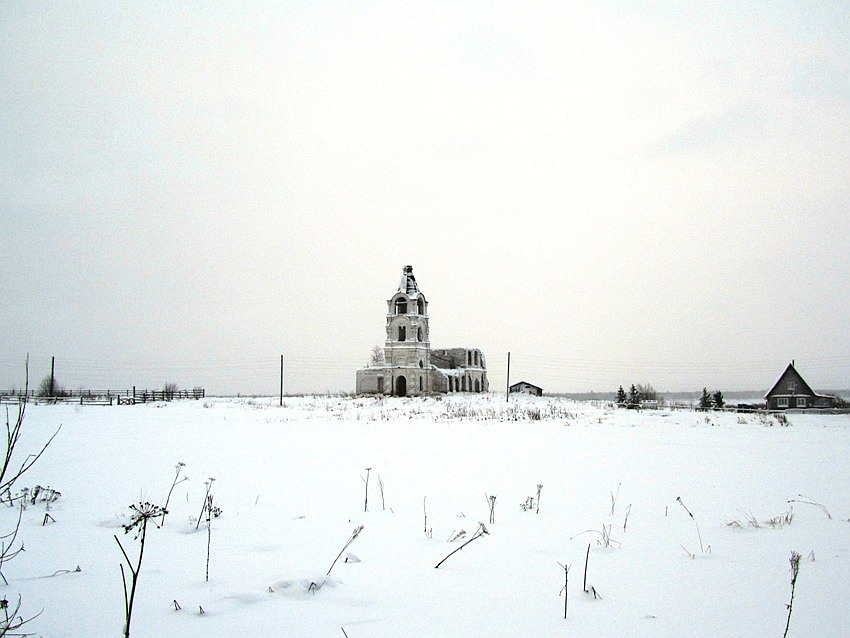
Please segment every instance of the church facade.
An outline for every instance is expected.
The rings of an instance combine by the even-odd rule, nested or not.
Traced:
[[[359,370],[356,374],[356,393],[361,394],[379,394],[400,396],[458,392],[488,392],[489,388],[484,355],[478,348],[454,348],[432,349],[430,345],[428,303],[414,278],[412,266],[404,266],[401,281],[395,294],[387,301],[386,336],[384,348],[384,361]]]

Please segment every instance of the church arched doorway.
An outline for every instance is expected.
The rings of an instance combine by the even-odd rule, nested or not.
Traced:
[[[406,378],[403,376],[399,376],[396,380],[396,390],[395,394],[398,396],[406,396],[407,389],[406,388]]]

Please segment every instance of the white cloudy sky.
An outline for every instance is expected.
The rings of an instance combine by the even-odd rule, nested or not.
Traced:
[[[659,389],[768,389],[791,359],[817,390],[850,387],[848,332],[850,157],[850,5],[844,2],[610,2],[325,2],[185,3],[5,2],[0,5],[0,386],[20,385],[27,352],[37,381],[55,354],[58,380],[70,387],[204,386],[215,392],[277,392],[280,354],[284,353],[288,391],[353,390],[355,370],[384,338],[385,300],[394,292],[404,264],[411,264],[430,305],[432,345],[482,347],[489,360],[493,388],[504,388],[506,352],[512,351],[512,380],[524,378],[554,391],[613,391],[620,383],[649,382]]]

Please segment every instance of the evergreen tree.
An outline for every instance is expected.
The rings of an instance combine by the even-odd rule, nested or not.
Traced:
[[[721,409],[724,407],[725,403],[721,390],[717,390],[712,396],[712,402],[714,409]]]
[[[624,406],[627,402],[627,396],[621,384],[616,395],[616,402],[618,406]]]
[[[628,408],[633,409],[638,408],[640,404],[641,396],[639,391],[634,384],[632,384],[629,391],[628,400]]]
[[[704,386],[700,399],[699,404],[699,409],[704,410],[710,409],[712,406],[712,399]]]

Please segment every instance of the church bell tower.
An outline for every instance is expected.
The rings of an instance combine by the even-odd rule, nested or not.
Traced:
[[[413,267],[408,265],[403,268],[402,277],[397,291],[388,301],[388,311],[386,321],[385,361],[388,366],[411,368],[430,369],[430,343],[427,307],[428,303],[424,295],[420,290],[413,274]]]

